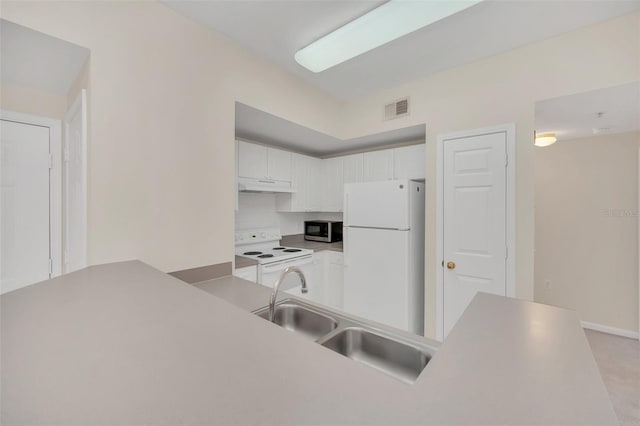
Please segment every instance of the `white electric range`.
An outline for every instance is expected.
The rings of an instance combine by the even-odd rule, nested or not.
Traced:
[[[236,255],[249,258],[257,261],[257,282],[271,288],[285,269],[290,266],[295,266],[301,269],[307,278],[308,286],[313,272],[313,250],[281,246],[279,242],[282,237],[279,228],[263,228],[259,229],[240,230],[235,232],[235,249]],[[301,286],[298,277],[294,274],[285,279],[281,286],[282,291]],[[309,298],[313,300],[313,289],[309,288]],[[292,292],[300,297],[302,292]]]

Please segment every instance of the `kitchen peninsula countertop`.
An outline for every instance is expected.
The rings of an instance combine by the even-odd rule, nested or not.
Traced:
[[[247,312],[264,297],[253,284],[231,276],[218,280],[220,298],[201,290],[217,285],[212,281],[194,287],[135,260],[91,267],[0,296],[2,377],[1,424],[211,424],[386,424],[617,424],[616,417],[575,312],[500,296],[478,294],[414,385],[409,385],[342,356]]]

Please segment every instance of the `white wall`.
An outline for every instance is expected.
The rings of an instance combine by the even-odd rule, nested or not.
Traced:
[[[427,129],[426,144],[426,208],[426,334],[433,337],[435,330],[435,271],[442,259],[436,259],[435,234],[435,191],[436,139],[439,134],[506,123],[516,123],[516,160],[516,297],[532,300],[534,295],[534,154],[532,140],[534,128],[534,105],[536,101],[621,84],[640,79],[640,13],[634,13],[568,33],[396,87],[347,104],[344,113],[342,137],[354,137],[424,123]],[[384,122],[380,119],[383,104],[405,96],[411,96],[411,112],[409,117]]]
[[[638,331],[638,149],[640,145],[640,132],[635,132],[571,140],[560,141],[549,147],[535,149],[536,182],[535,239],[535,301],[575,309],[581,320],[624,330]]]
[[[302,213],[281,213],[276,211],[276,198],[275,194],[269,193],[239,193],[239,209],[235,214],[235,229],[240,230],[246,229],[276,227],[280,229],[282,235],[292,235],[304,233],[304,220],[333,220],[342,221],[342,213],[312,213],[308,212]]]
[[[234,201],[233,174],[235,101],[239,101],[325,133],[335,135],[340,104],[327,95],[258,58],[224,38],[185,18],[157,2],[22,2],[4,1],[0,12],[3,18],[90,49],[91,115],[89,161],[89,260],[92,264],[137,258],[166,271],[177,270],[230,261],[233,257]]]

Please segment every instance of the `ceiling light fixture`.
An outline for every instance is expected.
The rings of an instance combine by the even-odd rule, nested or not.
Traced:
[[[470,7],[483,0],[421,1],[390,0],[386,3],[319,39],[295,53],[295,60],[304,67],[314,72],[320,72],[332,67],[405,35]]]
[[[534,145],[540,147],[544,147],[549,146],[556,142],[557,140],[555,133],[543,133],[535,136]]]

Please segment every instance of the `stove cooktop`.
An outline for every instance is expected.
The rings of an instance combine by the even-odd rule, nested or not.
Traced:
[[[249,258],[255,260],[260,264],[267,264],[300,257],[309,256],[313,254],[313,250],[282,246],[279,244],[282,237],[279,229],[275,228],[262,228],[237,231],[235,236],[236,248],[236,255]]]
[[[311,255],[314,250],[277,246],[264,246],[258,247],[248,247],[238,248],[235,253],[239,256],[250,258],[256,260],[259,264],[273,262]]]

